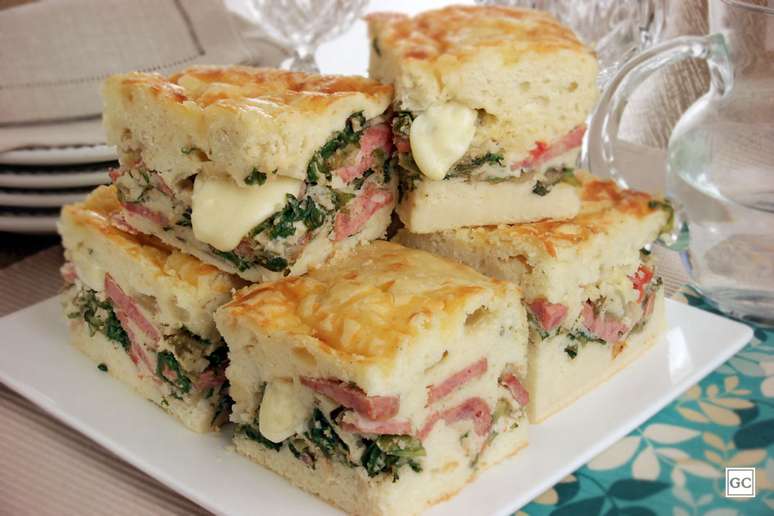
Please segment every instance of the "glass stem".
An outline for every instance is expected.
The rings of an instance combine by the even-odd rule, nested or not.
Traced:
[[[307,49],[296,49],[293,56],[282,64],[283,68],[294,71],[299,71],[311,73],[319,73],[319,69],[315,60],[314,52]]]

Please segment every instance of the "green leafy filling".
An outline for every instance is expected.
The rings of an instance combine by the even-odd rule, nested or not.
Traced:
[[[312,157],[307,166],[307,181],[311,184],[316,184],[319,180],[321,176],[330,181],[332,177],[330,165],[328,161],[337,151],[344,148],[350,144],[358,144],[366,121],[362,111],[353,114],[348,118],[345,124],[345,128],[337,133],[324,144]]]
[[[164,350],[157,354],[157,363],[156,372],[157,376],[167,383],[178,389],[179,393],[186,394],[190,391],[192,384],[191,380],[184,373],[179,363],[172,352]],[[170,376],[170,372],[175,374]]]
[[[332,200],[334,207],[337,211],[341,209],[351,200],[357,196],[352,193],[346,192],[339,190],[331,189]]]
[[[393,436],[383,435],[373,440],[363,439],[362,441],[366,448],[361,458],[361,463],[370,477],[382,474],[392,475],[393,483],[399,479],[399,470],[402,466],[407,465],[416,472],[422,472],[422,467],[415,459],[427,455],[419,439],[407,435]]]
[[[283,442],[275,443],[262,435],[258,428],[258,422],[257,420],[251,425],[241,425],[237,428],[237,432],[243,433],[247,438],[260,444],[269,449],[279,452],[282,447]]]
[[[207,358],[209,362],[211,368],[216,369],[228,364],[228,349],[226,345],[219,347],[210,354]],[[208,340],[203,342],[209,342]]]
[[[213,248],[213,253],[223,259],[229,262],[241,272],[243,272],[257,265],[274,272],[278,272],[287,268],[288,264],[287,260],[279,256],[265,253],[248,258],[243,257],[232,251],[224,252]]]
[[[307,166],[307,179],[308,183],[314,185],[319,181],[320,176],[324,176],[330,181],[332,176],[329,168],[325,163],[325,161],[318,152],[311,159]]]
[[[381,169],[383,174],[382,181],[385,184],[389,184],[392,172],[392,161],[387,155],[383,149],[377,148],[372,151],[371,155],[373,160],[372,168],[375,170]]]
[[[128,335],[121,325],[109,301],[101,301],[97,298],[96,291],[90,289],[84,288],[77,295],[72,302],[79,310],[68,315],[69,318],[81,318],[86,322],[91,336],[98,332],[102,333],[109,339],[121,345],[124,350],[128,351],[130,347],[130,343]]]
[[[267,180],[267,174],[260,171],[254,167],[251,172],[243,181],[248,185],[263,185]]]
[[[361,189],[364,183],[370,176],[374,174],[374,170],[369,168],[359,177],[355,178],[351,183],[354,189],[359,190]]]
[[[311,418],[308,423],[308,429],[303,435],[310,441],[322,452],[325,457],[349,465],[349,447],[339,436],[331,424],[325,417],[319,408],[315,408]]]
[[[229,385],[228,380],[222,385],[221,392],[225,393],[219,399],[212,419],[209,426],[215,425],[219,421],[226,421],[229,414],[234,403],[233,399],[227,394]],[[207,398],[209,398],[210,394]]]
[[[129,172],[129,177],[131,177],[140,188],[140,193],[133,198],[129,198],[130,189],[124,187],[119,184],[118,197],[121,203],[129,203],[131,204],[144,202],[147,198],[148,193],[154,189],[149,172],[144,168],[139,168]],[[137,177],[138,173],[140,177]]]
[[[287,194],[287,202],[283,209],[256,226],[250,232],[251,237],[267,232],[269,239],[286,238],[295,234],[296,228],[295,226],[296,222],[302,222],[307,229],[311,231],[318,228],[324,224],[326,216],[326,211],[322,208],[318,206],[312,198],[308,196],[300,202],[294,195]]]
[[[484,177],[483,180],[484,181],[491,184],[499,184],[505,182],[517,180],[520,178],[512,176],[501,176],[503,177],[495,176],[490,176],[488,177]]]
[[[397,157],[394,156],[389,159],[384,160],[382,169],[383,175],[383,182],[385,185],[390,183],[394,171],[397,164]],[[378,149],[379,151],[383,153],[382,149]]]
[[[544,180],[538,180],[531,191],[538,196],[546,196],[557,183],[564,183],[576,187],[580,187],[581,183],[574,173],[574,169],[569,167],[564,166],[560,168],[552,167],[546,170],[544,174],[545,178]]]
[[[531,192],[541,197],[547,195],[550,191],[550,186],[539,180],[538,180],[534,186]]]
[[[179,226],[188,227],[192,227],[191,217],[192,211],[190,207],[183,212],[180,219],[175,223]]]
[[[422,179],[422,174],[410,153],[398,153],[398,163],[404,172],[400,174],[399,191],[399,196],[401,200],[405,194],[405,193],[413,191],[416,187],[416,183]]]
[[[212,342],[197,335],[192,332],[186,327],[183,327],[174,334],[167,337],[167,340],[178,354],[179,357],[181,353],[199,353],[201,350],[206,349],[212,345]]]
[[[663,284],[663,279],[660,277],[658,277],[647,285],[646,291],[641,304],[644,307],[649,300],[650,296],[654,296],[656,292]],[[636,333],[642,330],[647,323],[650,318],[643,315],[638,322],[635,323],[629,333]]]
[[[319,408],[315,408],[307,424],[307,430],[301,435],[291,437],[280,443],[274,443],[263,436],[259,431],[257,417],[251,425],[242,425],[237,428],[238,432],[270,449],[278,451],[286,444],[289,450],[294,456],[312,469],[316,468],[317,458],[316,449],[326,458],[351,467],[359,465],[349,460],[349,446],[341,438],[330,421],[335,421],[345,409],[339,406],[327,418]],[[399,479],[398,470],[405,464],[417,472],[423,470],[417,459],[427,455],[419,439],[406,435],[398,436],[389,436],[385,435],[370,439],[361,438],[361,443],[365,448],[360,463],[371,477],[381,474],[390,474],[395,482]]]
[[[395,113],[392,123],[393,133],[409,139],[410,133],[410,128],[414,118],[410,111],[399,111]]]
[[[500,418],[510,415],[513,411],[513,407],[506,399],[500,398],[495,406],[495,408],[492,414],[492,424],[496,423]]]
[[[587,343],[592,342],[596,342],[605,345],[606,341],[587,332],[579,328],[567,333],[568,338],[574,342],[565,346],[564,350],[570,359],[574,359],[577,355],[581,347]]]
[[[309,443],[305,439],[299,438],[287,440],[289,449],[296,459],[300,460],[309,467],[314,470],[316,467],[316,457]]]
[[[650,200],[648,203],[648,207],[651,209],[660,209],[666,212],[668,216],[667,221],[660,231],[661,234],[670,233],[674,229],[675,215],[674,208],[668,200]]]
[[[467,161],[458,163],[451,172],[448,173],[444,179],[448,179],[463,176],[469,175],[472,171],[485,165],[505,167],[503,154],[487,152],[486,154],[474,158]]]
[[[231,251],[225,251],[213,250],[213,253],[223,259],[231,263],[241,272],[243,272],[248,269],[252,267],[253,263],[239,255]]]
[[[572,340],[576,341],[581,344],[585,344],[589,342],[595,342],[599,343],[606,344],[606,341],[585,331],[582,329],[577,329],[573,331],[568,333],[567,336]]]
[[[581,187],[582,185],[579,179],[575,176],[573,168],[569,167],[562,167],[559,169],[553,168],[549,168],[546,172],[546,174],[550,174],[554,171],[558,171],[559,177],[558,181],[575,187]]]

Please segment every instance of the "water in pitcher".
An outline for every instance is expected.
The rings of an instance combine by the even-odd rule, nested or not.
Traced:
[[[670,140],[668,186],[670,197],[679,201],[685,211],[689,246],[682,254],[695,284],[724,311],[759,321],[772,321],[774,315],[774,194],[774,78],[754,79],[739,78],[730,97],[722,100],[708,96],[696,103],[680,120]]]
[[[732,315],[774,327],[774,0],[709,0],[710,35],[686,36],[672,39],[629,60],[602,94],[584,141],[582,162],[598,175],[613,177],[620,184],[627,184],[615,158],[614,146],[627,98],[656,70],[688,58],[705,59],[710,71],[710,89],[679,120],[670,139],[668,151],[667,195],[675,204],[677,219],[685,221],[683,237],[678,241],[693,285],[722,310]],[[664,242],[671,246],[674,235],[668,235]]]

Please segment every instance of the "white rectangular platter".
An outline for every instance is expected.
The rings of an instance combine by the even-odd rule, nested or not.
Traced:
[[[0,319],[0,380],[59,419],[173,489],[215,513],[232,515],[265,514],[302,515],[315,514],[338,514],[336,510],[297,489],[284,480],[229,450],[230,428],[217,435],[199,435],[186,430],[159,409],[97,369],[95,365],[68,345],[66,327],[57,298],[53,298]],[[476,514],[509,514],[614,443],[741,349],[753,336],[749,327],[670,300],[667,304],[669,330],[667,336],[637,362],[548,421],[530,428],[530,445],[516,456],[483,474],[453,499],[435,507],[429,514],[463,515]]]

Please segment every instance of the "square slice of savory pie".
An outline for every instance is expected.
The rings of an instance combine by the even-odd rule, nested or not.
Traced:
[[[98,187],[83,203],[64,206],[58,226],[65,249],[66,262],[62,269],[65,285],[63,295],[64,311],[69,320],[70,339],[73,345],[98,364],[100,369],[121,381],[178,419],[191,430],[202,432],[215,430],[227,420],[230,404],[225,373],[227,349],[215,326],[213,315],[216,308],[230,299],[232,289],[245,285],[243,281],[167,246],[155,238],[139,234],[124,225],[114,187]]]
[[[243,290],[216,313],[217,325],[229,345],[231,362],[227,372],[235,404],[231,419],[238,425],[235,437],[236,450],[350,513],[376,515],[413,514],[456,493],[481,470],[516,452],[527,443],[525,406],[529,397],[522,383],[526,372],[527,324],[519,292],[512,284],[487,278],[464,265],[379,240],[302,277],[255,285]]]
[[[671,206],[644,193],[618,189],[612,182],[599,180],[579,171],[578,176],[582,181],[582,207],[579,215],[569,221],[547,221],[507,226],[456,229],[430,234],[414,234],[404,231],[397,235],[398,242],[465,263],[490,276],[511,281],[522,288],[530,324],[529,369],[526,387],[530,393],[529,416],[532,423],[542,421],[609,377],[632,361],[657,340],[665,329],[663,288],[651,262],[648,247],[671,222]]]
[[[421,13],[414,17],[391,13],[377,13],[368,16],[371,41],[370,77],[395,86],[393,130],[401,167],[401,200],[397,211],[410,232],[423,233],[459,227],[574,217],[579,210],[578,183],[566,167],[574,167],[585,129],[585,121],[596,100],[597,63],[593,52],[582,44],[571,31],[545,12],[498,6],[453,6]]]
[[[310,267],[322,264],[334,251],[384,236],[396,201],[397,178],[391,173],[392,136],[385,112],[392,98],[393,88],[362,77],[326,76],[279,70],[242,67],[193,67],[167,77],[146,73],[132,73],[108,77],[103,87],[104,121],[109,143],[117,145],[121,167],[112,173],[129,224],[226,271],[255,282],[303,273]]]

